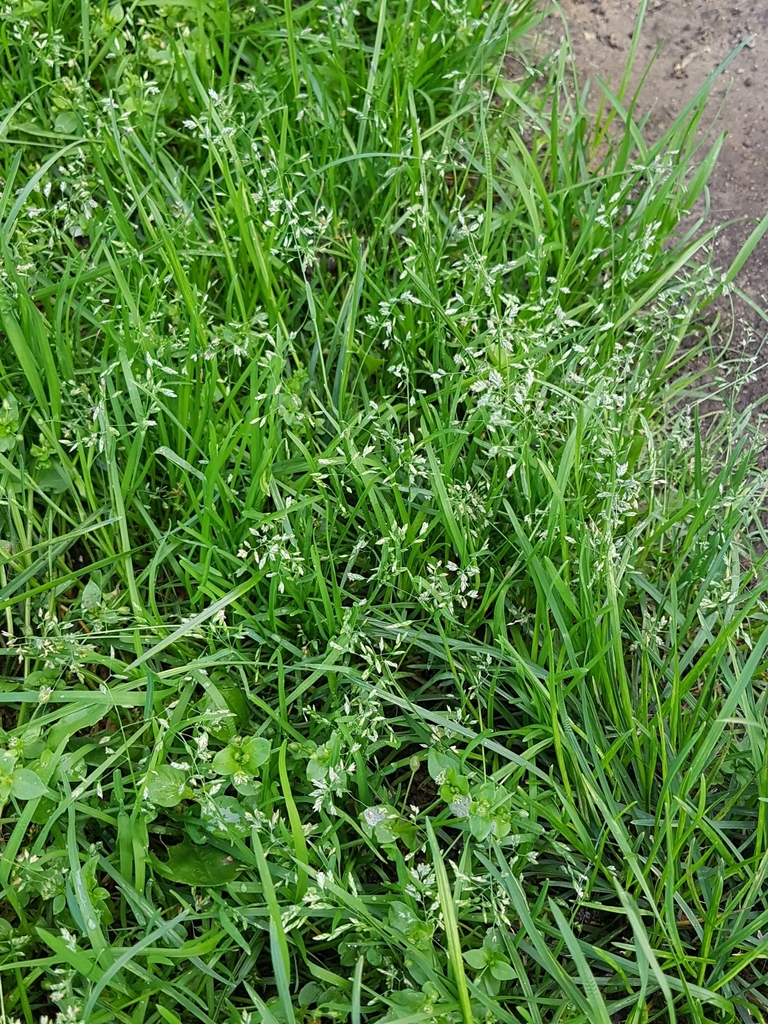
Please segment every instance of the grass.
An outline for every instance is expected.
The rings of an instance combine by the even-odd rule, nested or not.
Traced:
[[[540,15],[532,3],[425,0],[127,3],[22,0],[0,19],[0,146],[5,182],[1,205],[0,395],[2,685],[0,1019],[111,1024],[417,1022],[753,1022],[768,1018],[768,796],[764,478],[756,469],[753,427],[707,388],[699,368],[717,342],[700,313],[735,276],[713,271],[697,203],[723,138],[699,141],[708,85],[658,142],[646,141],[625,84],[592,119],[565,49],[537,60],[529,43]]]

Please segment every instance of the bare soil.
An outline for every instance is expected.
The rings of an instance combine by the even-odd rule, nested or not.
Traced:
[[[709,184],[712,224],[727,224],[715,243],[715,261],[724,268],[730,264],[758,220],[768,211],[768,2],[764,0],[649,0],[630,90],[635,88],[658,47],[662,46],[640,94],[639,112],[649,113],[648,135],[660,136],[713,71],[739,44],[746,44],[714,85],[702,133],[714,126],[712,137],[725,128],[728,134]],[[561,0],[562,13],[549,20],[546,31],[554,37],[570,33],[580,80],[599,78],[617,88],[624,72],[640,0]],[[762,309],[768,310],[768,236],[763,238],[736,282]],[[745,332],[764,336],[767,324],[742,303],[737,303],[734,323],[730,322],[730,303],[719,304],[725,332],[734,327],[734,343],[740,347]],[[758,402],[768,395],[768,366],[759,369],[744,389],[741,401]],[[754,338],[748,346],[755,350]]]

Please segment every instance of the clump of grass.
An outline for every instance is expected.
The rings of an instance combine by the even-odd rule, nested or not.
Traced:
[[[175,1024],[179,1022],[441,1021],[761,1021],[766,1015],[768,824],[762,493],[746,426],[722,413],[702,432],[686,366],[709,342],[697,314],[724,285],[707,263],[701,225],[680,231],[712,168],[695,143],[706,89],[656,145],[646,144],[623,95],[606,97],[622,131],[595,130],[570,82],[565,51],[535,65],[524,41],[539,17],[532,4],[385,0],[376,3],[73,5],[30,0],[2,16],[3,151],[0,460],[5,663],[0,781],[4,854],[1,866],[2,1019]]]

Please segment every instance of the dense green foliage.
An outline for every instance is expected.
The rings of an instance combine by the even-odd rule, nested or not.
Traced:
[[[761,493],[746,422],[708,402],[693,372],[711,339],[696,318],[724,282],[710,269],[694,208],[721,141],[696,151],[704,94],[656,145],[646,144],[623,91],[604,90],[608,119],[589,121],[564,49],[537,64],[528,41],[538,16],[529,1],[396,0],[275,3],[210,0],[116,3],[22,0],[0,14],[0,150],[2,158],[0,336],[0,609],[4,618],[0,968],[2,1021],[113,1024],[377,1022],[761,1021],[768,1015],[768,779]]]

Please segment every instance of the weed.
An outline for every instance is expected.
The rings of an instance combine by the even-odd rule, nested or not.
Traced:
[[[531,3],[434,0],[81,5],[23,0],[0,17],[2,124],[0,431],[3,638],[1,1009],[4,1022],[358,1022],[757,1021],[766,1017],[768,822],[762,494],[748,424],[722,408],[702,430],[692,359],[713,344],[698,312],[731,282],[762,227],[723,279],[705,258],[712,232],[685,227],[720,145],[703,155],[697,135],[706,89],[655,145],[646,142],[624,95],[604,90],[612,124],[591,122],[563,50],[537,64],[525,42],[540,16]],[[514,80],[502,75],[506,53],[518,55]]]

